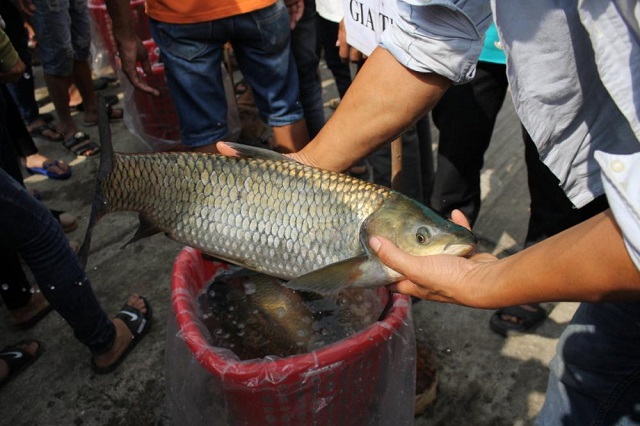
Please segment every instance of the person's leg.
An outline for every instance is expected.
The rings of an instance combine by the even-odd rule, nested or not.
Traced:
[[[324,125],[325,121],[322,94],[322,87],[319,72],[319,57],[317,51],[317,15],[315,7],[315,0],[304,0],[304,14],[292,32],[291,48],[295,59],[300,85],[300,99],[304,113],[305,120],[310,139],[315,137]]]
[[[64,161],[60,160],[54,161],[39,153],[39,152],[28,129],[22,120],[17,107],[12,97],[5,86],[0,89],[0,96],[4,97],[6,108],[6,127],[15,152],[22,160],[28,171],[37,168],[47,167],[47,171],[53,174],[63,175],[69,171],[69,167]]]
[[[305,120],[300,120],[292,124],[277,126],[274,125],[272,128],[277,151],[283,153],[287,153],[296,152],[302,149],[307,144],[309,140],[307,128]]]
[[[318,33],[320,47],[324,53],[324,58],[326,63],[334,78],[340,99],[343,97],[351,83],[352,79],[350,65],[342,61],[339,56],[339,50],[336,44],[338,36],[338,23],[330,21],[318,16]]]
[[[215,143],[224,139],[228,133],[227,116],[227,101],[222,78],[222,63],[223,47],[228,37],[229,20],[222,20],[192,24],[170,24],[160,22],[150,19],[151,29],[153,37],[161,51],[169,89],[179,117],[181,141],[185,148],[215,152]]]
[[[411,198],[422,201],[423,187],[420,150],[418,136],[415,126],[412,126],[401,135],[402,153],[402,172],[400,178],[400,186],[396,190]],[[391,146],[388,144],[373,152],[367,159],[373,170],[373,179],[374,183],[388,187],[392,186],[391,175]]]
[[[299,82],[294,59],[290,47],[290,34],[288,13],[283,2],[279,1],[274,5],[254,12],[233,17],[235,31],[231,39],[236,59],[245,78],[253,90],[256,104],[261,118],[273,128],[275,143],[278,150],[285,152],[299,151],[308,141],[308,135],[301,105],[299,101]]]
[[[527,247],[554,235],[591,217],[605,210],[608,206],[606,197],[602,196],[580,209],[576,209],[570,201],[560,186],[560,181],[540,159],[536,145],[523,127],[522,131],[525,147],[525,159],[527,170],[528,187],[531,200],[530,209],[531,213],[524,245]]]
[[[504,101],[507,85],[505,66],[482,62],[478,64],[476,75],[470,84],[450,87],[433,110],[432,115],[435,124],[439,131],[439,138],[436,171],[430,205],[447,216],[454,209],[461,209],[472,225],[478,216],[480,205],[480,173],[484,163],[484,154],[489,145],[497,115]]]
[[[71,83],[74,55],[71,39],[71,19],[69,13],[69,0],[62,0],[56,4],[56,7],[51,7],[46,0],[35,0],[34,4],[36,7],[32,22],[38,37],[44,77],[45,82],[60,122],[60,130],[68,136],[78,130],[71,116],[69,105],[69,97],[68,88]]]
[[[81,96],[84,113],[84,123],[87,125],[94,125],[98,121],[97,112],[97,97],[93,82],[90,62],[91,56],[91,24],[87,2],[70,1],[69,14],[71,22],[71,41],[74,53],[74,59],[71,77],[72,81],[77,88]],[[111,108],[109,111],[111,119],[122,118],[124,112],[120,109],[115,109]]]
[[[580,305],[568,327],[564,331],[558,343],[556,353],[550,364],[550,373],[544,404],[535,421],[535,425],[640,425],[640,406],[637,401],[640,391],[640,302],[631,303],[584,303]]]
[[[90,282],[83,270],[77,257],[68,244],[61,227],[44,206],[28,194],[26,189],[0,169],[0,209],[3,213],[0,223],[0,234],[4,236],[0,242],[1,251],[18,253],[28,265],[45,298],[73,329],[75,337],[95,354],[94,362],[108,363],[119,358],[132,341],[132,333],[121,319],[110,319],[97,301]],[[138,295],[132,295],[127,302],[145,314],[147,305]]]

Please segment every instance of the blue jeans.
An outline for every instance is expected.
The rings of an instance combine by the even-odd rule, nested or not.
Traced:
[[[33,26],[38,38],[41,60],[43,69],[46,74],[57,76],[70,76],[73,70],[74,61],[86,61],[90,60],[91,28],[87,0],[32,0],[36,7],[36,11],[32,19]]]
[[[72,327],[75,337],[96,355],[110,349],[115,339],[115,327],[96,299],[90,283],[68,243],[60,225],[47,208],[28,193],[25,188],[0,168],[0,236],[0,283],[0,294],[10,310],[26,305],[30,299],[29,287],[20,268],[19,255],[25,260],[39,285],[41,291],[49,303],[66,321]],[[1,143],[6,144],[7,139],[0,138]],[[8,152],[3,149],[2,154]]]
[[[224,89],[221,68],[223,47],[226,42],[231,42],[237,62],[244,77],[253,90],[256,104],[261,118],[269,125],[277,127],[292,124],[304,118],[299,99],[298,78],[290,46],[290,33],[287,9],[281,0],[273,5],[257,11],[217,20],[191,24],[172,24],[150,20],[152,35],[161,52],[161,58],[165,66],[167,81],[179,116],[182,144],[193,147],[208,145],[224,139],[228,132],[227,123],[227,102]]]
[[[591,425],[617,425],[621,426],[640,425],[640,302],[629,302],[625,303],[602,303],[596,304],[582,303],[571,322],[562,335],[558,344],[556,355],[550,364],[550,375],[544,405],[536,420],[536,425],[574,425],[578,426]]]

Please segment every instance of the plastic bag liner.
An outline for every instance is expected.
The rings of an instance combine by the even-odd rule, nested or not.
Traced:
[[[171,94],[166,77],[164,65],[161,61],[161,52],[153,40],[149,39],[142,42],[147,49],[152,71],[151,75],[144,75],[142,69],[138,68],[139,75],[145,82],[159,91],[160,95],[154,96],[135,89],[118,66],[120,83],[124,90],[124,122],[129,131],[136,136],[152,151],[162,151],[175,150],[180,144],[180,129],[177,109]],[[227,102],[227,123],[228,133],[222,140],[234,142],[238,140],[241,130],[241,125],[239,113],[232,83],[225,66],[221,63],[221,69]]]
[[[112,31],[112,22],[107,10],[104,0],[88,0],[88,7],[89,13],[92,19],[93,26],[96,31],[101,46],[107,55],[107,59],[114,70],[117,68],[117,48]],[[151,39],[151,33],[148,18],[145,12],[145,0],[130,0],[130,12],[134,33],[142,40]]]
[[[368,425],[413,425],[415,386],[415,342],[410,298],[380,289],[381,297],[391,297],[390,304],[382,319],[354,335],[312,352],[283,358],[271,357],[242,361],[229,350],[213,347],[208,343],[209,332],[199,319],[197,297],[219,268],[227,268],[227,264],[203,260],[199,250],[184,248],[174,262],[171,296],[175,317],[169,319],[166,361],[167,409],[176,425],[248,425],[252,426],[273,425]]]

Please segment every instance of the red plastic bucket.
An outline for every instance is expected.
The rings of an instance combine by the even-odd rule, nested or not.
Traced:
[[[172,303],[180,333],[193,356],[213,376],[217,389],[221,389],[229,425],[372,425],[381,412],[390,411],[397,417],[402,417],[394,405],[386,403],[389,392],[392,399],[403,401],[401,409],[413,415],[413,387],[405,397],[395,390],[392,377],[401,375],[403,371],[415,370],[415,361],[402,352],[407,345],[407,327],[413,337],[412,323],[407,321],[410,310],[410,298],[397,294],[392,294],[392,302],[383,319],[352,336],[312,352],[274,360],[265,359],[240,361],[209,345],[202,333],[196,300],[203,288],[213,277],[219,268],[227,268],[226,264],[203,260],[199,252],[191,248],[184,248],[175,260],[172,278]],[[380,290],[381,297],[389,297],[387,290]],[[398,353],[406,359],[397,360]],[[407,357],[408,366],[403,366]]]

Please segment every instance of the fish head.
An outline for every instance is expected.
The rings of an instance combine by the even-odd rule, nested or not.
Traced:
[[[383,203],[379,209],[368,217],[362,229],[362,236],[366,243],[371,236],[381,236],[387,238],[404,251],[417,256],[444,254],[462,256],[474,249],[477,243],[477,239],[471,231],[445,218],[431,209],[417,202],[398,193],[395,193]]]

